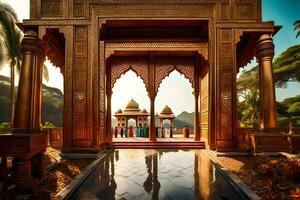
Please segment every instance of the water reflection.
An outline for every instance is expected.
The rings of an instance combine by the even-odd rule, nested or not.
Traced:
[[[102,199],[106,200],[113,199],[150,199],[154,200],[159,199],[182,199],[186,200],[191,199],[230,199],[234,200],[240,198],[219,172],[215,168],[209,158],[200,151],[172,151],[150,150],[120,150],[112,153],[103,160],[95,170],[72,196],[70,199]]]

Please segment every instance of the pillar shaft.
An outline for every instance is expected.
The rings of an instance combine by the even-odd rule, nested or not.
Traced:
[[[107,105],[107,109],[106,126],[106,140],[108,145],[111,146],[112,144],[112,122],[111,103],[112,92],[111,85],[111,70],[110,61],[108,61],[108,65],[106,69],[106,85]]]
[[[156,137],[155,122],[155,116],[154,112],[155,112],[154,106],[155,100],[155,96],[153,95],[154,96],[150,96],[150,131],[149,129],[150,133],[150,141],[156,141]]]
[[[200,122],[199,117],[199,108],[198,101],[199,93],[198,91],[194,91],[194,105],[195,103],[194,110],[194,140],[196,141],[200,141],[200,133],[199,120]]]
[[[40,132],[41,116],[41,102],[42,80],[42,68],[45,57],[44,43],[38,38],[36,33],[32,32],[28,32],[30,33],[25,35],[21,45],[21,50],[23,55],[23,59],[22,64],[19,82],[19,86],[16,103],[15,110],[13,128],[13,132],[27,133]]]
[[[256,55],[259,65],[259,85],[260,107],[260,113],[261,117],[260,122],[260,128],[264,129],[273,128],[277,128],[277,120],[276,103],[275,90],[273,78],[272,62],[274,55],[274,47],[272,37],[268,34],[263,34],[258,40],[256,52],[257,56]]]
[[[107,127],[107,141],[108,145],[111,145],[112,143],[112,122],[111,107],[111,96],[112,96],[111,92],[108,92],[107,95],[107,125],[106,123]]]

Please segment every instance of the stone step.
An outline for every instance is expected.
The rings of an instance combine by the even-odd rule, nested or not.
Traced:
[[[203,142],[115,142],[114,141],[113,146],[115,149],[178,149],[204,149],[205,147],[205,143]]]
[[[178,147],[172,146],[123,146],[119,145],[121,146],[114,146],[114,149],[205,149],[205,146],[176,146]]]

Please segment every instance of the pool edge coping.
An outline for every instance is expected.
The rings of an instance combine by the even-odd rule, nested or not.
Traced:
[[[224,178],[229,179],[228,181],[230,181],[235,184],[236,187],[244,193],[249,199],[254,200],[261,200],[263,199],[259,196],[252,190],[237,176],[231,172],[221,164],[218,160],[216,155],[214,155],[212,151],[208,150],[200,150],[203,152],[208,156],[215,165],[216,166],[218,170],[222,172],[224,176]]]
[[[61,190],[55,195],[55,199],[60,200],[69,199],[69,198],[75,191],[86,179],[94,170],[97,166],[99,166],[101,160],[105,158],[109,153],[110,152],[105,152],[101,154],[100,154],[98,158],[90,163],[83,171],[74,178],[73,178],[69,184],[68,184]]]

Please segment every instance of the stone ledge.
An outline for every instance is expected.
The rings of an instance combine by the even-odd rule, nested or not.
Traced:
[[[261,200],[262,198],[260,197],[253,191],[241,180],[235,175],[228,170],[227,168],[223,167],[217,159],[217,153],[210,150],[200,150],[202,151],[209,157],[214,164],[216,168],[224,177],[235,190],[240,194],[247,197],[248,199],[255,200]]]
[[[106,157],[108,153],[105,153],[100,155],[98,153],[98,158],[89,165],[78,175],[65,187],[55,196],[55,199],[59,200],[68,199],[71,195],[82,183],[94,170],[100,163],[101,160]]]

